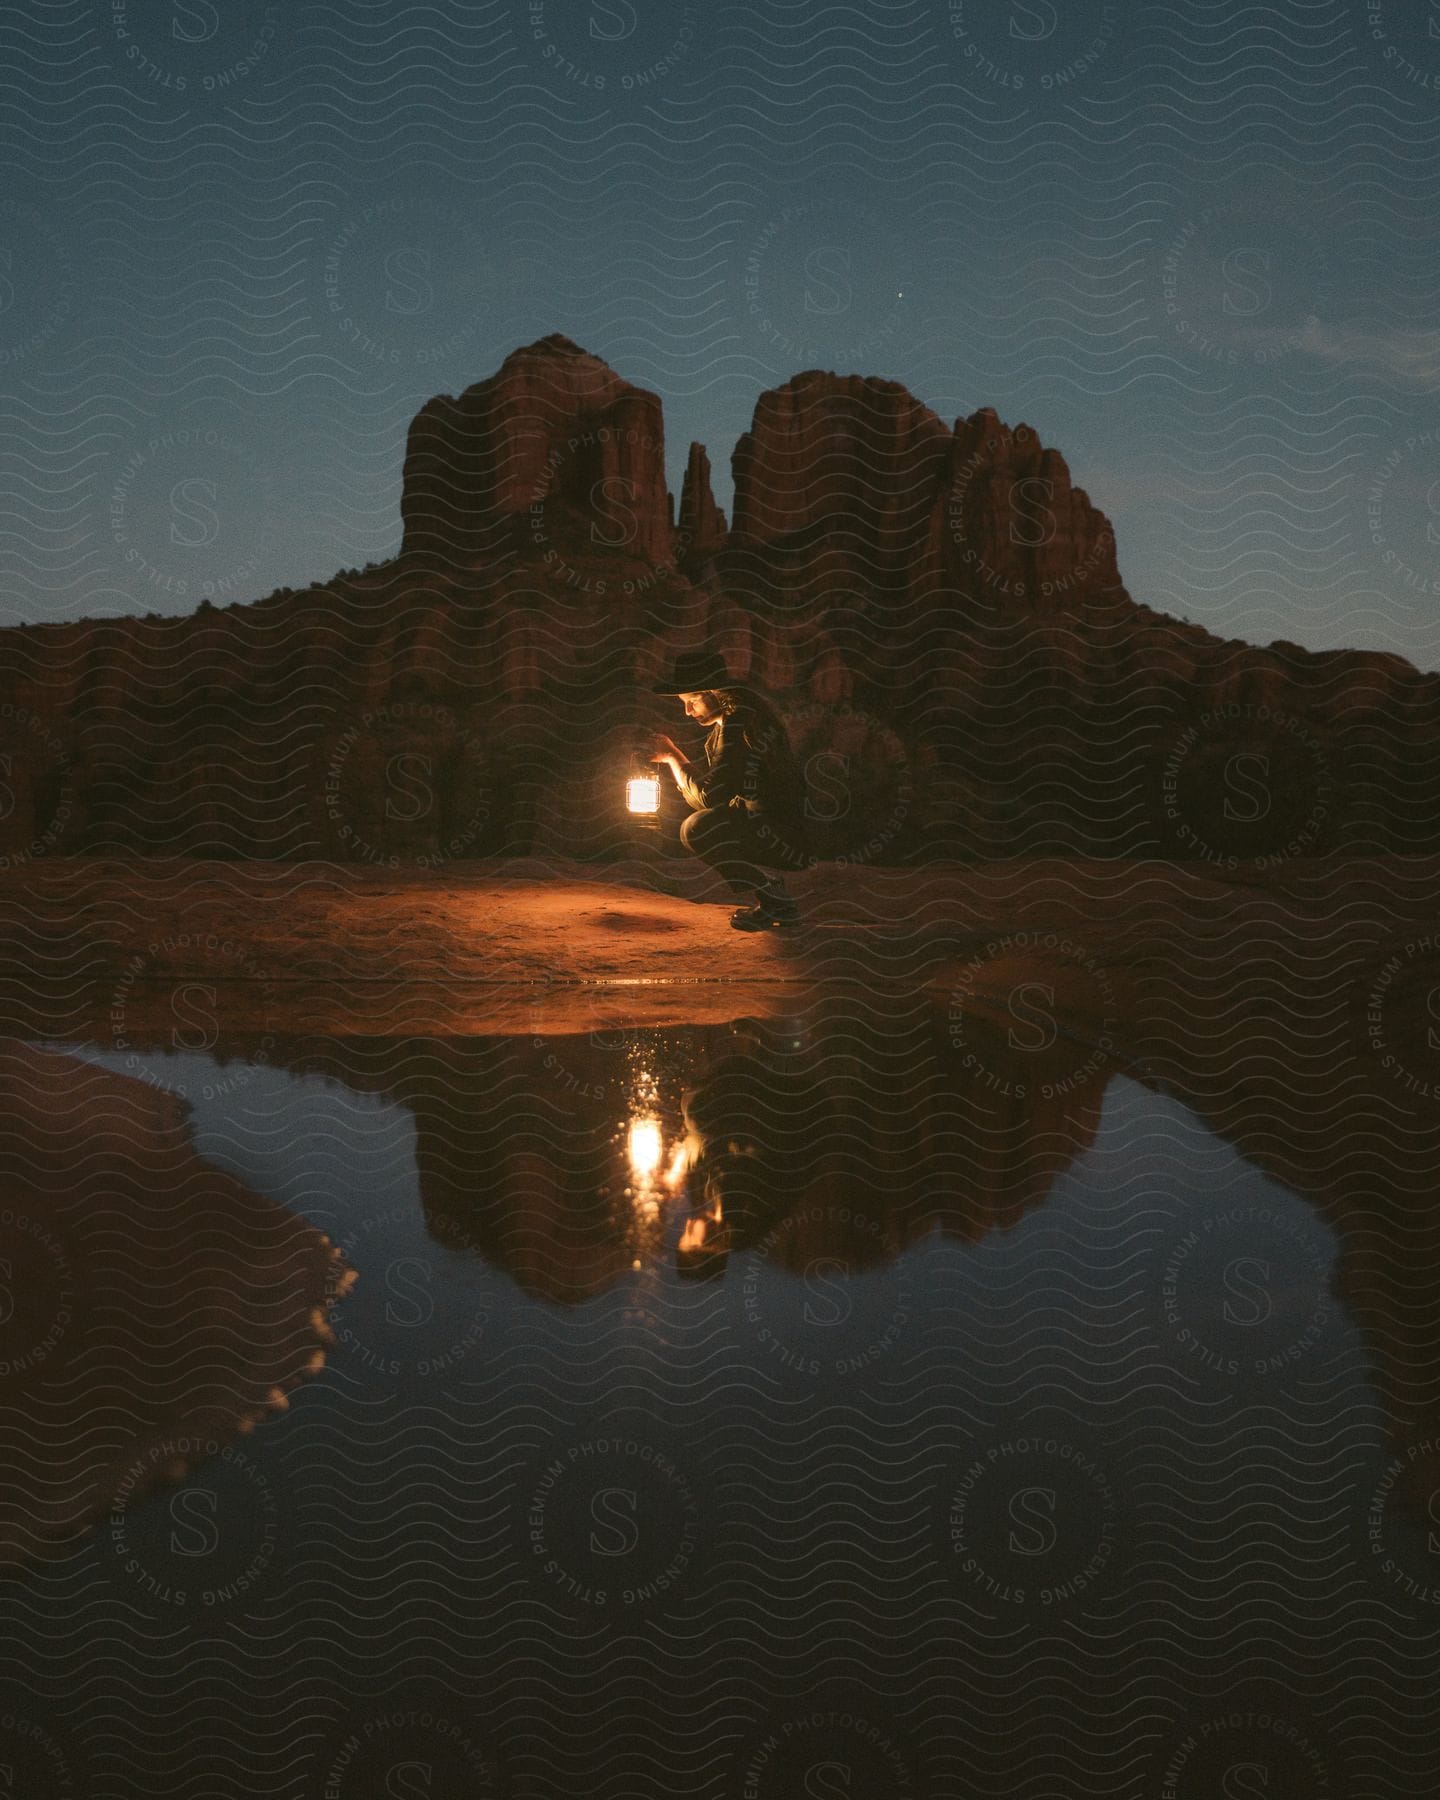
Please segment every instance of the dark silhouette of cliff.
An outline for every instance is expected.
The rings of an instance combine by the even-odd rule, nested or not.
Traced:
[[[1050,854],[1165,855],[1239,866],[1325,853],[1419,853],[1440,849],[1440,681],[1394,656],[1229,642],[1132,601],[1120,579],[1113,534],[1055,450],[985,408],[949,427],[896,382],[810,371],[763,395],[735,451],[733,520],[714,504],[707,450],[691,445],[678,506],[666,488],[661,403],[560,335],[514,351],[487,381],[427,403],[413,423],[405,462],[402,552],[391,562],[267,599],[171,618],[89,620],[0,631],[0,856],[119,852],[434,863],[530,849],[605,856],[628,842],[619,793],[637,728],[677,725],[673,705],[644,691],[677,648],[717,643],[735,674],[775,695],[800,755],[819,854],[880,862]]]

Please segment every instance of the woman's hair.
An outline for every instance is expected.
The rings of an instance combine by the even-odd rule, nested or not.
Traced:
[[[737,712],[744,714],[747,740],[770,753],[792,778],[798,778],[799,771],[795,764],[788,734],[783,721],[768,699],[750,687],[736,686],[731,688],[708,690],[716,709],[722,716],[728,717]]]

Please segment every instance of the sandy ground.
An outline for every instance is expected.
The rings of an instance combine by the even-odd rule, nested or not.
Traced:
[[[715,1021],[781,1006],[830,983],[939,987],[978,959],[984,983],[998,993],[1027,965],[1067,968],[1093,958],[1119,980],[1137,1041],[1182,997],[1230,984],[1253,994],[1279,961],[1311,987],[1318,967],[1332,1007],[1381,945],[1440,928],[1440,859],[1289,862],[1272,871],[1154,862],[1025,861],[972,868],[884,869],[823,864],[790,881],[804,908],[799,930],[750,935],[731,929],[729,894],[682,870],[683,893],[655,892],[653,870],[637,865],[584,866],[536,859],[393,871],[355,865],[204,863],[181,860],[48,860],[0,872],[0,1028],[17,1035],[119,1044],[128,1033],[170,1024],[185,1043],[185,994],[236,1030],[457,1035]]]

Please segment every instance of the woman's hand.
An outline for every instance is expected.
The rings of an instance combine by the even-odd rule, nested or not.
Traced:
[[[653,763],[664,763],[671,762],[683,765],[688,761],[673,742],[666,736],[662,735],[656,738],[655,752],[649,760]]]

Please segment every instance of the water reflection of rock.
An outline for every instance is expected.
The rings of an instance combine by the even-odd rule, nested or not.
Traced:
[[[285,1402],[286,1391],[324,1362],[326,1304],[350,1279],[324,1235],[195,1155],[183,1104],[175,1096],[70,1057],[7,1040],[0,1042],[0,1170],[6,1190],[0,1214],[0,1446],[7,1473],[0,1505],[0,1565],[10,1565],[77,1536],[110,1508],[132,1505],[159,1482],[177,1478]]]
[[[690,1029],[597,1034],[580,1038],[311,1039],[283,1041],[276,1057],[295,1071],[323,1073],[355,1090],[386,1095],[409,1110],[415,1121],[418,1188],[427,1231],[436,1242],[480,1257],[509,1274],[526,1293],[555,1304],[577,1304],[609,1288],[655,1251],[661,1229],[658,1170],[637,1171],[638,1127],[654,1122],[660,1143],[673,1145],[681,1126],[675,1077],[690,1063],[707,1031]],[[219,1053],[245,1055],[246,1039],[222,1039]]]
[[[817,993],[788,1020],[750,1019],[721,1027],[596,1032],[584,1037],[281,1040],[271,1058],[297,1071],[322,1073],[353,1089],[386,1094],[413,1113],[420,1196],[430,1236],[505,1269],[528,1294],[574,1304],[609,1287],[643,1261],[672,1256],[679,1212],[704,1213],[727,1136],[743,1135],[752,1193],[748,1225],[737,1216],[728,1228],[734,1245],[819,1201],[883,1217],[883,1231],[853,1245],[855,1266],[896,1255],[919,1236],[937,1230],[969,1242],[1012,1227],[1093,1139],[1108,1068],[1053,1085],[1043,1078],[1053,1065],[1007,1048],[1007,1022],[974,1019],[962,1043],[951,1020],[922,994],[899,1001],[838,989]],[[834,1245],[810,1241],[807,1226],[788,1236],[781,1264],[798,1266]],[[637,1166],[637,1122],[654,1121],[657,1144],[650,1168]],[[249,1039],[227,1035],[214,1047],[220,1059],[245,1056]],[[689,1126],[690,1151],[699,1156],[683,1181],[674,1167]]]
[[[837,1257],[853,1269],[885,1261],[931,1231],[971,1242],[1010,1228],[1031,1208],[1044,1202],[1057,1178],[1094,1139],[1108,1069],[1097,1068],[1078,1081],[1049,1079],[1075,1062],[1070,1046],[1052,1046],[1038,1058],[1010,1045],[1011,1021],[971,1015],[961,1036],[949,1015],[924,995],[889,1000],[831,992],[807,1008],[798,1038],[758,1023],[745,1042],[713,1062],[687,1098],[686,1113],[698,1143],[689,1199],[697,1219],[682,1239],[681,1266],[700,1273],[706,1260],[769,1237],[777,1265],[800,1271],[818,1257]]]
[[[1440,977],[1433,936],[1406,937],[1396,949],[1384,937],[1369,951],[1364,929],[1358,937],[1365,969],[1358,980],[1339,980],[1335,965],[1355,958],[1355,947],[1341,932],[1316,937],[1309,956],[1276,956],[1270,942],[1249,942],[1242,990],[1237,984],[1233,949],[1192,945],[1186,981],[1161,992],[1146,1079],[1183,1099],[1214,1132],[1267,1174],[1315,1206],[1340,1237],[1341,1251],[1331,1286],[1362,1333],[1391,1443],[1425,1487],[1423,1506],[1440,1479],[1440,1365],[1434,1324],[1440,1313],[1440,1210],[1436,1206],[1436,1172],[1440,1167],[1440,1037],[1432,1030]],[[1404,987],[1387,989],[1379,979],[1394,960],[1405,966]]]
[[[679,1123],[670,1076],[693,1055],[694,1032],[646,1032],[614,1045],[578,1039],[449,1040],[406,1045],[396,1060],[394,1092],[415,1114],[420,1194],[431,1236],[455,1249],[472,1249],[508,1273],[525,1292],[555,1303],[577,1303],[605,1290],[653,1252],[661,1223],[654,1169],[636,1169],[636,1127],[653,1125],[661,1142],[673,1140]]]
[[[1039,964],[990,969],[957,1020],[961,966],[920,992],[820,987],[785,1020],[578,1037],[292,1041],[282,1060],[400,1100],[416,1117],[421,1195],[432,1232],[505,1268],[527,1292],[563,1305],[601,1292],[644,1260],[672,1256],[680,1225],[641,1216],[623,1125],[636,1114],[634,1076],[646,1058],[663,1076],[657,1107],[667,1156],[686,1128],[678,1100],[685,1091],[702,1156],[683,1195],[662,1195],[665,1211],[718,1215],[725,1231],[704,1230],[711,1254],[745,1247],[785,1216],[795,1220],[771,1251],[777,1264],[801,1269],[814,1255],[839,1254],[854,1268],[891,1257],[931,1229],[972,1243],[1014,1226],[1093,1140],[1105,1085],[1118,1070],[1181,1100],[1256,1166],[1317,1208],[1342,1242],[1333,1287],[1363,1334],[1392,1441],[1411,1443],[1440,1428],[1440,1372],[1432,1325],[1440,1299],[1440,1223],[1432,1203],[1440,1120],[1355,1041],[1364,1021],[1335,1003],[1337,972],[1256,944],[1244,1005],[1237,1004],[1232,950],[1220,950],[1210,970],[1197,932],[1159,969],[1142,972],[1143,1005],[1117,976],[1117,991],[1078,966],[1044,968],[1062,1028],[1045,1048],[1027,1028],[1022,997]],[[817,1198],[881,1215],[882,1231],[842,1234],[841,1212],[816,1210]],[[1424,1021],[1395,1014],[1394,1032],[1424,1046]],[[245,1038],[219,1046],[243,1057]],[[1424,1012],[1420,987],[1404,1004]]]

